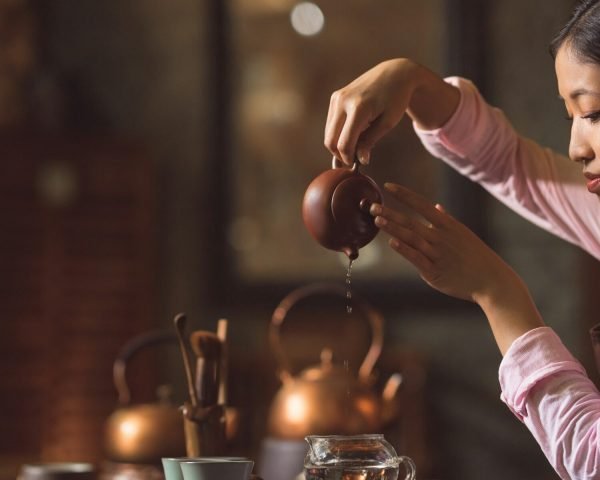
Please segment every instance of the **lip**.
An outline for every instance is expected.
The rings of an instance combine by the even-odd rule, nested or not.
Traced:
[[[589,173],[584,173],[584,175],[588,181],[587,182],[587,188],[590,193],[592,193],[600,195],[600,175],[593,174]]]

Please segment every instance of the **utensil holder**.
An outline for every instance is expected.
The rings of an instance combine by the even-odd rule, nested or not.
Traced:
[[[194,407],[186,402],[182,408],[184,421],[184,427],[186,451],[188,457],[212,456],[220,456],[224,455],[226,442],[225,430],[226,424],[225,411],[225,407],[221,405],[215,405],[208,407]]]

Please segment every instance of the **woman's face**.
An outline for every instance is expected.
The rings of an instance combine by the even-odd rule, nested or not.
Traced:
[[[583,173],[587,179],[588,191],[600,196],[600,65],[580,60],[572,51],[566,43],[559,50],[556,56],[555,67],[558,83],[559,96],[564,100],[568,116],[572,121],[569,154],[572,160],[582,163]]]

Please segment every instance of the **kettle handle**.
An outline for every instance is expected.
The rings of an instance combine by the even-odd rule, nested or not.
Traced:
[[[127,363],[133,355],[143,348],[163,343],[177,342],[177,338],[175,334],[171,332],[162,330],[158,330],[141,334],[128,341],[120,350],[113,364],[113,379],[118,395],[119,404],[125,405],[129,404],[131,397],[130,390],[126,378],[126,369]]]
[[[340,285],[329,283],[315,283],[298,288],[287,295],[274,310],[269,328],[269,340],[280,367],[280,374],[283,379],[292,377],[290,365],[281,343],[280,336],[280,329],[290,309],[300,300],[315,294],[329,294],[340,295],[346,298],[346,289]],[[375,364],[381,353],[383,342],[383,316],[361,297],[353,294],[352,300],[357,309],[368,319],[372,332],[372,339],[370,347],[358,371],[358,376],[361,381],[366,381],[369,377]]]

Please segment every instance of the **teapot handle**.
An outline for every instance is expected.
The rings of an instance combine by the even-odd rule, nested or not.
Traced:
[[[269,340],[280,367],[280,374],[283,379],[292,377],[291,369],[280,340],[280,329],[290,309],[300,300],[315,294],[329,294],[340,295],[346,298],[346,289],[340,285],[328,283],[315,283],[297,289],[288,294],[275,309],[272,316],[269,333]],[[354,293],[352,298],[354,306],[368,319],[372,332],[372,339],[370,347],[358,371],[358,376],[361,381],[366,381],[369,377],[375,364],[381,353],[383,342],[383,316],[363,299]]]
[[[132,356],[140,349],[158,344],[171,342],[176,343],[177,339],[176,335],[170,332],[161,330],[144,333],[133,338],[123,345],[116,358],[113,365],[113,379],[118,395],[118,400],[121,405],[125,405],[129,404],[131,397],[130,390],[126,378],[126,369],[127,363]]]
[[[332,169],[347,167],[348,166],[341,161],[341,160],[334,156],[333,155],[332,162]],[[355,156],[353,165],[350,168],[352,171],[358,173],[360,165],[360,163],[357,157],[356,158]]]

